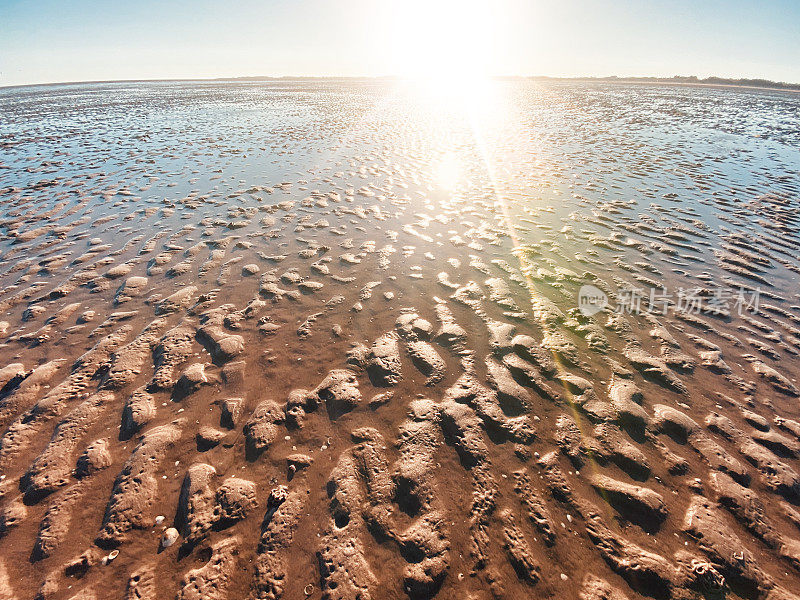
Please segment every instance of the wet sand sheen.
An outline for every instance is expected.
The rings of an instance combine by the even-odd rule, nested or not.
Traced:
[[[12,598],[521,598],[691,598],[724,590],[730,598],[793,598],[800,587],[800,375],[799,97],[786,93],[594,84],[496,83],[496,103],[482,112],[448,102],[424,102],[411,90],[384,83],[320,81],[274,83],[124,84],[1,91],[0,153],[0,596]],[[669,293],[666,314],[619,311],[619,291],[640,287],[646,309],[651,288]],[[610,305],[591,316],[579,311],[579,291],[588,284],[607,294]],[[736,296],[752,299],[758,290],[758,309],[737,310]],[[700,310],[687,310],[678,290],[692,290]]]

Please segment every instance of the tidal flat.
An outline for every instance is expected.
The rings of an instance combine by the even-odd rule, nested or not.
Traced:
[[[5,599],[463,599],[574,598],[589,600],[725,598],[788,600],[800,597],[800,94],[773,90],[513,79],[434,89],[395,80],[291,79],[259,81],[125,82],[0,88],[0,598]]]

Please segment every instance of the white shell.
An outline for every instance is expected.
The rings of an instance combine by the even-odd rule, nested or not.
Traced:
[[[163,535],[161,543],[162,547],[166,548],[174,544],[177,540],[179,536],[179,532],[173,527],[169,527],[171,528],[166,529]]]

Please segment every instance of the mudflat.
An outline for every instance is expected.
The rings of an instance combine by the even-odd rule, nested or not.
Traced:
[[[785,600],[800,598],[800,97],[779,91],[509,80],[438,96],[389,80],[282,80],[278,81],[117,83],[0,89],[0,599],[402,599],[579,598],[583,600],[730,598]]]

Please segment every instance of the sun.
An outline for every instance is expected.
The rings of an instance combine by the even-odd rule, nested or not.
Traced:
[[[388,2],[384,7],[384,18],[389,27],[390,60],[392,74],[410,78],[462,80],[489,76],[495,52],[495,17],[491,2],[475,0],[408,0],[404,2]]]
[[[451,128],[449,140],[458,140],[467,135],[473,151],[482,157],[484,153],[484,131],[491,128],[502,119],[505,95],[499,82],[492,77],[497,66],[498,36],[501,20],[497,1],[477,0],[407,0],[401,3],[392,0],[379,3],[379,26],[375,27],[376,45],[388,65],[388,74],[398,76],[398,96],[410,101],[418,112],[427,116],[444,129]],[[441,190],[453,193],[468,183],[468,165],[472,155],[465,155],[465,149],[450,144],[430,153],[431,178]]]
[[[387,56],[390,73],[412,84],[418,98],[423,104],[445,106],[470,117],[489,114],[495,110],[497,102],[496,86],[490,80],[497,66],[498,35],[500,20],[496,1],[478,0],[408,0],[404,2],[389,1],[381,4],[384,39],[382,45],[389,50]]]

